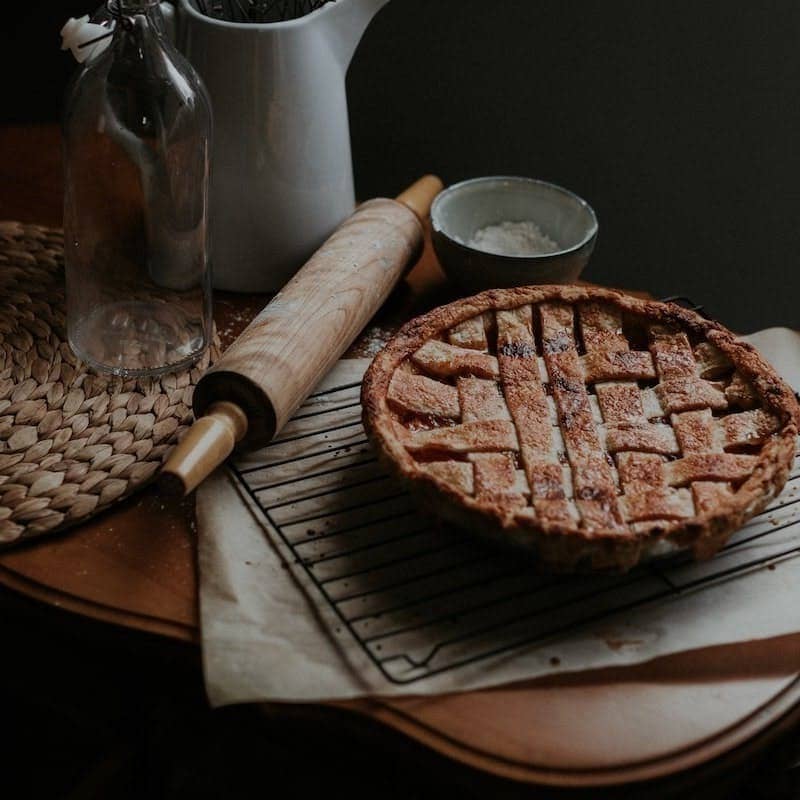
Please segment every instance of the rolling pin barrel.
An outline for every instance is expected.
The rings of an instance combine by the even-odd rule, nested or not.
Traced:
[[[164,473],[185,492],[191,491],[229,455],[235,445],[247,450],[265,445],[280,429],[376,313],[406,269],[422,248],[424,233],[422,223],[443,183],[430,174],[421,179],[395,199],[374,199],[363,204],[331,236],[254,320],[197,385],[192,399],[196,421],[164,467]]]

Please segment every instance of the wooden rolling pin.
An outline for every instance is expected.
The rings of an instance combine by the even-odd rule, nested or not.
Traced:
[[[423,222],[443,183],[430,174],[422,178],[395,199],[373,199],[363,204],[343,223],[252,322],[196,386],[192,400],[196,421],[171,455],[162,471],[162,481],[188,494],[232,453],[234,447],[253,449],[264,445],[276,434],[379,309],[423,244]]]

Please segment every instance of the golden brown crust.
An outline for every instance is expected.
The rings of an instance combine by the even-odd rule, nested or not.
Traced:
[[[644,555],[689,547],[699,559],[713,555],[736,529],[760,510],[784,487],[794,455],[800,412],[793,393],[752,345],[740,340],[721,325],[675,304],[639,299],[614,290],[574,286],[531,286],[502,290],[491,290],[435,309],[403,326],[373,361],[364,378],[362,389],[363,422],[383,462],[405,481],[431,510],[458,524],[533,549],[549,568],[567,571],[586,567],[628,569]],[[397,367],[428,341],[463,322],[486,312],[537,304],[555,300],[572,304],[598,300],[625,312],[647,318],[648,322],[677,326],[696,338],[714,345],[753,386],[763,407],[778,418],[781,426],[762,447],[749,477],[733,493],[715,495],[711,508],[692,517],[654,526],[650,524],[584,528],[562,513],[539,515],[514,503],[488,503],[463,492],[418,464],[398,435],[396,420],[387,402],[388,386]]]

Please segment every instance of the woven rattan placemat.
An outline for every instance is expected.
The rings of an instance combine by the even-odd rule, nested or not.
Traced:
[[[66,340],[63,282],[63,239],[59,230],[13,222],[0,222],[0,543],[7,544],[69,527],[103,510],[148,483],[192,419],[191,398],[194,386],[219,346],[216,334],[212,350],[190,370],[144,379],[125,379],[93,373],[73,355]]]

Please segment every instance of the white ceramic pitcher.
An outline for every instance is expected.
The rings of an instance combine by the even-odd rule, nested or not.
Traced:
[[[238,291],[273,291],[279,289],[325,239],[353,210],[355,205],[345,80],[346,70],[362,34],[372,17],[389,0],[335,0],[300,18],[282,22],[258,24],[225,22],[201,14],[191,0],[176,0],[176,9],[162,2],[168,26],[176,30],[176,41],[206,83],[212,103],[214,126],[210,191],[210,217],[214,287]]]

